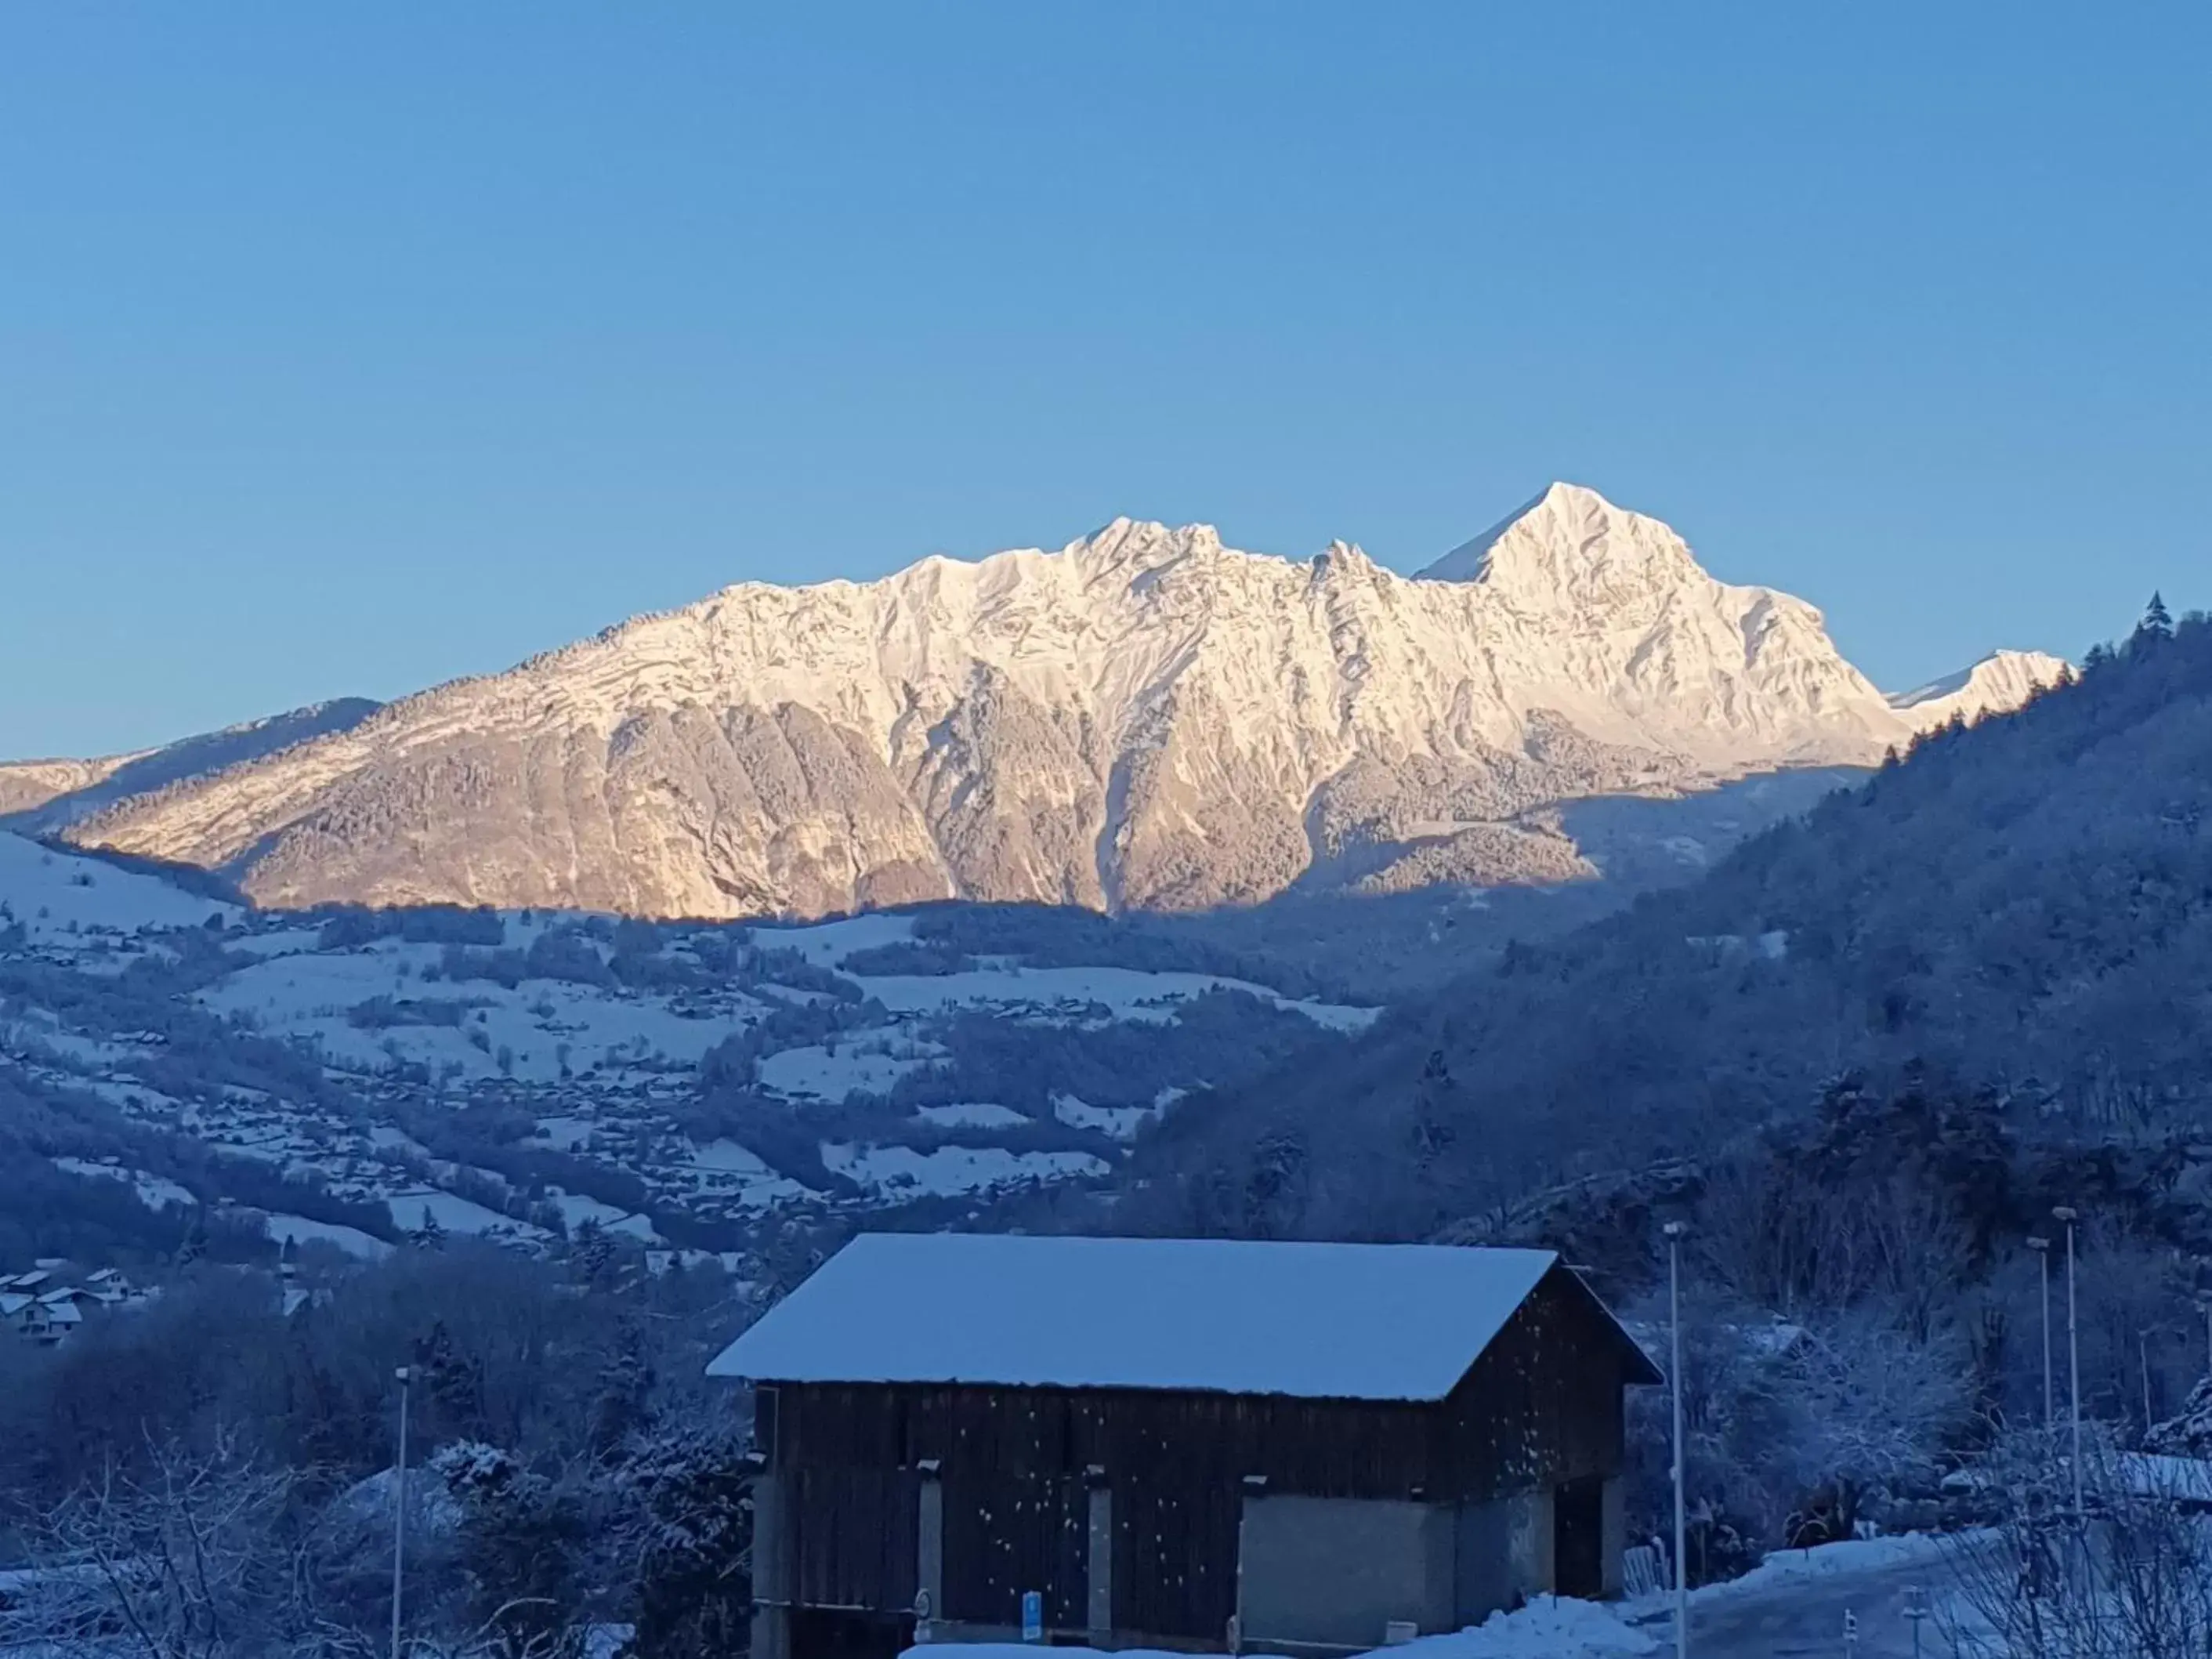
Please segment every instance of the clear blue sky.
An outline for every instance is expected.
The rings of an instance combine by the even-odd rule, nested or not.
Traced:
[[[1232,544],[1301,556],[1340,534],[1410,569],[1562,476],[1675,523],[1717,574],[1802,593],[1877,680],[1904,686],[2008,643],[2072,652],[2129,627],[2154,586],[2179,607],[2212,604],[2212,7],[1185,3],[231,5],[21,5],[0,13],[0,755],[97,751],[150,743],[331,695],[400,695],[741,580],[875,575],[925,553],[1060,542],[1118,514],[1218,523]]]

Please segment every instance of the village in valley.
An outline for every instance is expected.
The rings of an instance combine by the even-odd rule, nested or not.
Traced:
[[[85,1152],[57,1152],[52,1167],[76,1181],[109,1182],[151,1210],[257,1226],[272,1243],[373,1258],[426,1231],[537,1249],[587,1228],[653,1252],[736,1260],[765,1228],[917,1208],[951,1219],[1010,1191],[1095,1182],[1111,1173],[1137,1134],[1188,1091],[1232,1081],[1291,1040],[1357,1032],[1380,1011],[1292,995],[1218,971],[1120,965],[1111,948],[1054,951],[1047,962],[916,935],[932,920],[894,914],[777,927],[659,926],[585,916],[450,911],[269,917],[161,878],[0,833],[8,884],[0,927],[0,1054],[22,1088],[78,1119]],[[986,1074],[964,1044],[984,1021],[997,1031]]]

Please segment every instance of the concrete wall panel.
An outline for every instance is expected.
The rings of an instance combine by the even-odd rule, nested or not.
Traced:
[[[1412,1620],[1425,1634],[1453,1629],[1454,1514],[1449,1507],[1413,1501],[1317,1498],[1285,1495],[1247,1498],[1240,1533],[1239,1620],[1247,1645],[1301,1643],[1359,1648],[1378,1645],[1390,1621]]]

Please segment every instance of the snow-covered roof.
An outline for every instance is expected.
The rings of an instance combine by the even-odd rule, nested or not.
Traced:
[[[709,1364],[709,1376],[786,1382],[963,1383],[991,1386],[1174,1390],[1372,1401],[1436,1401],[1448,1395],[1559,1258],[1552,1251],[1413,1246],[941,1234],[866,1234],[855,1238]]]
[[[2111,1455],[2110,1477],[2113,1485],[2129,1495],[2199,1504],[2212,1503],[2212,1462],[2175,1455],[2135,1452],[2121,1452]]]

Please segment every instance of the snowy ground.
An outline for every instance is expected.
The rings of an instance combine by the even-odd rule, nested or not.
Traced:
[[[1856,1647],[1850,1659],[1903,1659],[1912,1652],[1912,1621],[1905,1616],[1912,1591],[1926,1588],[1940,1596],[1954,1553],[1974,1540],[1908,1535],[1780,1553],[1745,1577],[1692,1592],[1690,1629],[1692,1650],[1702,1659],[1794,1659],[1794,1656],[1844,1656],[1845,1612],[1856,1619]],[[1515,1613],[1497,1614],[1479,1627],[1376,1650],[1368,1659],[1624,1659],[1674,1651],[1671,1603],[1661,1599],[1630,1603],[1599,1603],[1541,1596]],[[960,1659],[1017,1659],[1036,1650],[1018,1644],[965,1644],[911,1648],[904,1659],[957,1655]],[[1922,1632],[1923,1650],[1931,1657],[1942,1650],[1933,1626]],[[1121,1650],[1121,1659],[1169,1659],[1139,1650]],[[1272,1652],[1262,1639],[1249,1651]]]
[[[1425,1638],[1375,1651],[1376,1656],[1403,1656],[1409,1659],[1617,1659],[1658,1653],[1661,1644],[1650,1635],[1624,1622],[1612,1607],[1598,1603],[1546,1597],[1512,1614],[1498,1614],[1480,1628]],[[902,1659],[934,1659],[938,1656],[957,1656],[959,1659],[1024,1659],[1037,1650],[1017,1644],[935,1644],[909,1649]],[[1170,1659],[1167,1654],[1145,1650],[1119,1650],[1120,1659]],[[1261,1638],[1245,1650],[1260,1656],[1278,1652]]]

